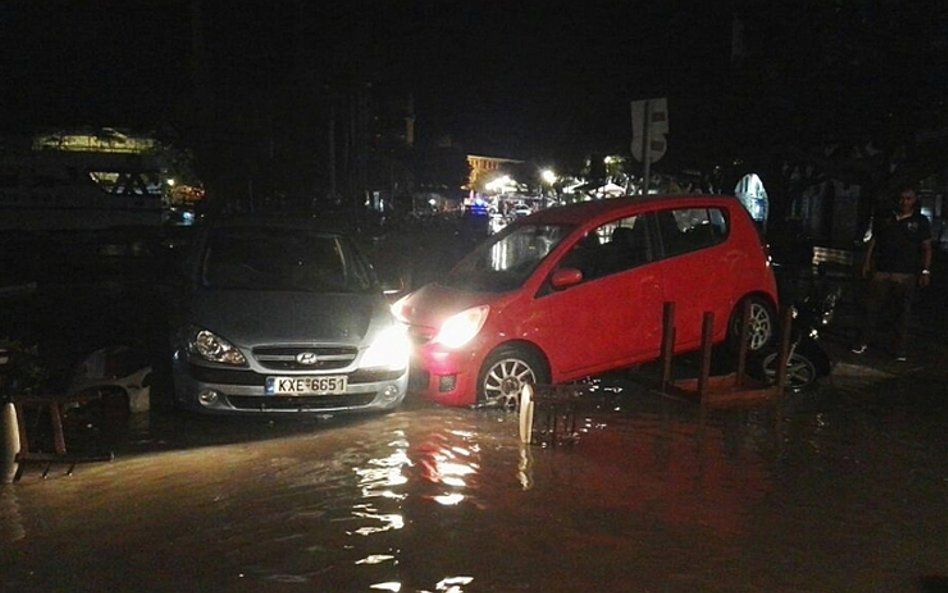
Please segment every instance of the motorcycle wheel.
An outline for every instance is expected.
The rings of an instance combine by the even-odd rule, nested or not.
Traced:
[[[819,377],[815,366],[809,358],[796,352],[789,357],[787,364],[786,389],[798,393],[814,387]],[[777,381],[777,366],[778,352],[772,352],[765,356],[762,362],[762,369],[767,381],[772,384]]]

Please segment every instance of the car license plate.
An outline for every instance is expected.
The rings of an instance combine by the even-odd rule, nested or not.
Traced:
[[[281,377],[267,377],[265,385],[265,395],[323,395],[342,394],[346,392],[347,384],[347,376],[342,375],[338,376],[303,376]]]

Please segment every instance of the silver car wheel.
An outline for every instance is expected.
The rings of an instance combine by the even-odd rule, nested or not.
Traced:
[[[501,406],[512,410],[517,407],[522,387],[528,383],[533,384],[537,383],[537,376],[535,371],[528,362],[519,357],[505,357],[494,361],[486,370],[482,383],[482,388],[484,396],[484,404],[492,406]]]
[[[764,347],[770,340],[773,334],[773,319],[769,308],[764,304],[754,300],[750,305],[748,326],[749,350],[756,351]]]
[[[794,352],[789,358],[787,364],[786,387],[795,392],[803,391],[814,385],[817,379],[817,372],[815,367],[809,359]],[[777,360],[779,353],[774,352],[765,357],[762,364],[766,378],[771,383],[776,383],[777,365]]]

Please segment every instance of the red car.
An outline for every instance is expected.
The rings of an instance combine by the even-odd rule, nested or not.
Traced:
[[[751,301],[750,350],[760,349],[774,337],[777,296],[775,279],[757,228],[738,200],[727,196],[652,196],[601,200],[543,210],[517,221],[475,248],[443,278],[408,295],[393,305],[396,316],[409,325],[415,344],[412,382],[431,400],[449,405],[514,405],[524,382],[562,383],[657,359],[660,354],[664,302],[676,302],[676,353],[699,349],[703,314],[709,310],[715,314],[714,343],[739,336],[739,316],[745,301]]]

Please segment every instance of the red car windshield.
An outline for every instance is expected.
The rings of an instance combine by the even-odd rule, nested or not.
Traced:
[[[525,224],[512,226],[484,242],[458,263],[441,283],[447,286],[478,292],[504,292],[519,288],[546,257],[569,233],[574,227],[565,225],[537,224]]]

